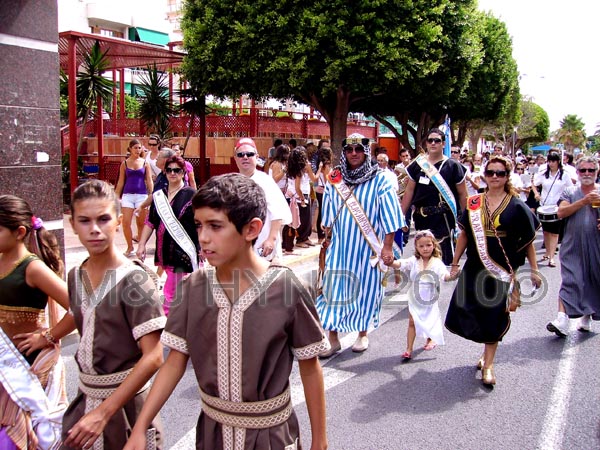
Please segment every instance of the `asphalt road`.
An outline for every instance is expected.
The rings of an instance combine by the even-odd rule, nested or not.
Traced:
[[[382,325],[370,334],[370,349],[362,354],[354,354],[350,349],[356,335],[345,336],[342,340],[343,352],[323,363],[326,391],[329,448],[334,450],[427,449],[600,449],[600,393],[599,324],[594,322],[591,334],[578,332],[573,321],[568,339],[561,339],[546,331],[545,324],[556,316],[556,300],[560,282],[560,268],[541,267],[548,289],[539,291],[540,298],[512,313],[512,327],[498,348],[496,360],[497,385],[492,389],[483,386],[475,366],[483,347],[445,331],[446,344],[431,351],[416,350],[408,363],[400,357],[406,346],[407,311],[404,290],[392,292],[391,285],[381,316]],[[194,427],[201,406],[192,368],[188,367],[186,374],[161,412],[166,434],[166,449],[194,449]],[[291,377],[293,400],[301,425],[303,446],[310,449],[310,429],[299,376],[295,367]],[[76,393],[77,369],[72,358],[78,339],[74,334],[64,341],[69,399]],[[440,308],[444,316],[455,283],[443,283],[440,297]],[[309,261],[295,267],[295,272],[307,275],[314,262]],[[540,249],[541,233],[535,245]],[[415,350],[424,344],[417,340]],[[413,253],[409,246],[406,255]]]

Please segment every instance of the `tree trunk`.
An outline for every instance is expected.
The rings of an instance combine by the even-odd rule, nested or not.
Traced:
[[[190,117],[190,123],[186,134],[186,138],[183,146],[184,152],[187,147],[188,142],[190,138],[193,128],[195,118],[195,114],[193,111]]]
[[[480,126],[479,128],[471,128],[471,130],[469,134],[469,140],[473,153],[476,154],[478,150],[478,144],[480,139],[483,132],[484,127]]]
[[[75,155],[78,156],[82,145],[84,134],[85,136],[85,131],[87,123],[87,118],[89,114],[91,108],[87,108],[83,119],[82,122],[82,128],[78,141]],[[70,149],[71,154],[74,153]]]

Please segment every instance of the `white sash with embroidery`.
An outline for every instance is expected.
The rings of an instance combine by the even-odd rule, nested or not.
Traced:
[[[420,154],[416,159],[416,161],[426,175],[433,183],[449,206],[455,218],[457,218],[457,207],[455,198],[450,188],[435,166],[428,161],[426,154]]]
[[[497,279],[504,282],[511,282],[511,273],[507,271],[490,257],[487,250],[487,240],[485,234],[485,230],[482,217],[483,211],[483,194],[480,194],[478,202],[472,198],[469,198],[468,203],[469,207],[468,208],[470,223],[476,243],[476,247],[480,258],[485,268]]]
[[[342,199],[346,199],[346,205],[358,225],[360,230],[374,254],[370,259],[370,264],[373,268],[377,266],[382,271],[387,273],[388,267],[381,258],[381,253],[383,246],[373,228],[362,207],[352,192],[344,182],[340,181],[339,183],[332,183],[332,184],[340,195]]]
[[[199,270],[198,257],[196,248],[193,242],[175,215],[169,203],[167,198],[162,190],[157,190],[153,195],[156,209],[165,227],[177,245],[179,245],[190,258],[192,266],[194,271]]]
[[[48,397],[39,380],[32,372],[29,365],[2,329],[0,328],[0,372],[0,382],[12,400],[23,410],[30,414],[33,428],[38,439],[38,448],[44,450],[53,450],[59,447],[61,440],[62,418],[67,405],[53,403]],[[47,390],[52,390],[53,379],[59,381],[61,377],[50,376]],[[58,363],[55,368],[59,370],[63,367]]]

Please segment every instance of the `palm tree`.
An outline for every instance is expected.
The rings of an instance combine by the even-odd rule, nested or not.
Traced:
[[[148,66],[146,74],[142,76],[140,87],[144,97],[141,101],[139,112],[140,117],[146,126],[149,132],[158,134],[161,138],[165,138],[170,128],[170,120],[175,114],[175,110],[169,98],[169,92],[166,78],[166,74],[157,70],[156,63],[152,66]]]
[[[84,58],[83,65],[83,71],[77,74],[76,88],[77,92],[77,114],[78,118],[82,119],[82,128],[77,147],[77,154],[79,154],[88,118],[96,103],[98,98],[101,98],[104,104],[110,104],[112,96],[114,82],[103,77],[102,74],[109,69],[110,63],[107,56],[108,48],[105,52],[101,52],[100,46],[97,41]],[[96,111],[97,116],[101,121],[102,115],[102,111]]]
[[[574,114],[568,114],[560,121],[560,128],[556,131],[555,136],[558,142],[563,144],[568,151],[571,152],[576,148],[584,146],[587,139],[585,131],[585,126],[581,118]]]

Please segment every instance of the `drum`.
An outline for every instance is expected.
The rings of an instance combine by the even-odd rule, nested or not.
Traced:
[[[405,168],[400,166],[396,166],[395,171],[397,178],[399,187],[398,194],[398,198],[401,200],[404,194],[409,179]]]
[[[536,212],[540,222],[558,222],[561,220],[558,216],[557,211],[558,213],[558,206],[554,205],[546,205],[538,207]]]

